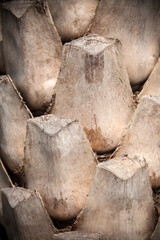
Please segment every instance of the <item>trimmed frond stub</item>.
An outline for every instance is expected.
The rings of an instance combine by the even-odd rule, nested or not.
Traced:
[[[26,132],[27,120],[33,117],[31,113],[23,101],[23,100],[9,76],[0,76],[0,133],[0,151],[1,157],[4,163],[11,171],[16,172],[20,171],[23,165],[24,153],[24,143],[26,136]]]
[[[14,187],[14,186],[4,166],[0,158],[0,192],[2,188],[5,188]],[[4,225],[3,220],[3,215],[2,206],[1,191],[0,194],[0,224]]]
[[[114,240],[116,239],[121,240],[127,239],[128,240],[143,239],[148,240],[155,227],[155,212],[152,194],[151,185],[149,179],[146,162],[135,158],[130,159],[125,157],[110,159],[109,161],[98,164],[95,177],[94,179],[83,210],[80,214],[75,225],[76,230],[88,233],[99,232],[105,235],[107,239]]]
[[[86,34],[87,30],[93,19],[94,18],[96,9],[98,5],[98,0],[59,0],[48,0],[48,2],[53,19],[54,22],[58,32],[62,39],[62,41],[68,41],[81,37],[85,34]]]
[[[97,152],[105,152],[114,149],[118,144],[129,122],[133,112],[133,106],[132,93],[127,72],[125,67],[121,49],[121,43],[115,39],[106,39],[97,35],[90,35],[71,42],[64,45],[62,64],[56,87],[56,94],[55,105],[50,112],[60,117],[78,119],[84,129],[91,144],[93,150]]]
[[[31,189],[35,188],[39,191],[45,204],[46,209],[52,218],[62,220],[72,219],[77,216],[83,207],[85,200],[95,173],[96,163],[97,165],[96,159],[89,142],[85,134],[77,120],[73,119],[68,119],[58,118],[53,115],[48,115],[40,117],[28,121],[27,130],[25,151],[24,170],[26,178],[26,187]]]
[[[147,0],[143,1],[139,0],[111,0],[113,1],[105,0],[101,0],[97,9],[95,17],[91,28],[90,33],[94,33],[101,35],[105,37],[111,37],[119,39],[122,43],[127,69],[131,83],[135,85],[140,83],[147,79],[147,78],[153,69],[159,57],[160,47],[160,27],[159,29],[160,21],[160,0]]]
[[[19,240],[26,239],[30,239],[43,240],[41,239],[49,240],[53,239],[53,235],[58,232],[53,225],[51,220],[44,207],[44,205],[40,196],[39,193],[34,190],[29,190],[22,188],[5,188],[1,190],[2,194],[2,198],[3,210],[5,212],[4,217],[4,222],[7,233],[9,240],[13,240],[14,239]]]
[[[6,71],[11,77],[17,88],[21,93],[28,106],[33,110],[43,110],[53,97],[51,96],[55,93],[54,88],[56,83],[61,61],[62,46],[60,38],[55,27],[46,1],[39,1],[39,4],[36,4],[36,1],[20,1],[7,2],[3,4],[2,17],[3,30],[4,52]]]
[[[160,59],[159,59],[153,70],[148,79],[145,83],[142,90],[138,96],[139,99],[146,95],[160,95]]]
[[[126,131],[126,133],[121,142],[119,147],[113,156],[122,156],[126,155],[131,158],[137,156],[141,159],[145,159],[148,165],[149,174],[151,181],[153,187],[157,187],[160,186],[160,129],[160,96],[155,95],[151,96],[143,96],[134,114],[131,122]]]

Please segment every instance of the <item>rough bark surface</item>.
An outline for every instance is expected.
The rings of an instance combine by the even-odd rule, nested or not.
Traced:
[[[56,95],[55,106],[50,112],[58,116],[66,118],[74,118],[78,119],[84,129],[91,144],[93,150],[99,152],[104,152],[115,148],[118,144],[130,119],[133,112],[133,107],[132,94],[126,69],[125,67],[121,50],[121,45],[118,40],[108,39],[95,35],[91,35],[68,43],[64,46],[62,63],[56,87]]]
[[[159,240],[160,238],[160,219],[159,219],[155,229],[152,235],[150,240]]]
[[[105,0],[101,0],[99,4],[93,24],[90,31],[91,33],[95,33],[101,35],[105,37],[110,37],[117,38],[121,41],[123,48],[125,59],[126,64],[129,75],[130,80],[132,84],[137,84],[147,79],[147,78],[153,69],[159,57],[160,47],[160,0],[151,1],[153,0],[115,0],[111,1]]]
[[[159,59],[156,65],[153,70],[148,79],[144,85],[142,90],[138,96],[140,98],[141,98],[145,95],[160,95],[160,59]]]
[[[116,240],[114,239],[123,240],[148,240],[155,226],[155,213],[151,187],[148,175],[146,163],[135,158],[131,159],[125,157],[121,158],[115,158],[106,162],[100,163],[97,167],[96,174],[87,198],[86,204],[77,221],[76,226],[77,230],[90,233],[99,232],[105,235],[108,240]]]
[[[81,37],[86,33],[88,28],[91,23],[92,19],[94,18],[95,12],[96,9],[98,4],[98,0],[60,0],[62,1],[56,0],[48,0],[48,2],[53,19],[55,23],[56,28],[63,41],[66,41]]]
[[[72,232],[68,232],[57,234],[55,235],[53,239],[56,240],[107,240],[107,238],[101,234],[87,234],[80,232],[74,231]]]
[[[6,66],[6,71],[12,78],[16,86],[21,93],[30,108],[34,110],[42,110],[51,99],[54,92],[54,88],[56,83],[61,61],[62,44],[59,36],[55,28],[46,2],[39,1],[39,4],[35,5],[35,1],[23,1],[19,0],[3,4],[3,12],[2,16],[4,48],[4,54]]]
[[[41,239],[48,240],[53,240],[53,235],[57,232],[53,225],[51,220],[48,215],[44,207],[43,203],[39,194],[34,190],[33,191],[22,188],[7,188],[2,190],[2,195],[3,211],[5,212],[4,216],[4,220],[5,226],[9,240],[43,240]]]
[[[7,173],[5,168],[1,160],[0,161],[0,192],[2,188],[6,188],[13,187],[13,184],[8,174]],[[2,206],[1,191],[0,193],[0,224],[3,224],[3,217]]]
[[[24,143],[26,135],[27,120],[32,117],[31,113],[24,103],[22,98],[17,90],[9,76],[0,76],[0,132],[0,154],[2,159],[4,163],[11,171],[15,172],[20,170],[23,165],[24,153]]]
[[[151,181],[153,187],[157,187],[160,186],[160,135],[159,137],[160,129],[160,96],[144,96],[141,100],[134,114],[131,122],[121,143],[119,148],[115,152],[114,156],[120,156],[127,155],[128,157],[132,157],[137,156],[142,159],[145,159],[148,165],[149,174]]]
[[[36,118],[28,121],[26,142],[24,168],[26,179],[26,188],[36,189],[40,192],[46,208],[51,217],[62,220],[72,219],[77,216],[83,207],[85,200],[95,173],[96,163],[95,156],[85,134],[77,120],[57,118],[53,115],[49,115]]]

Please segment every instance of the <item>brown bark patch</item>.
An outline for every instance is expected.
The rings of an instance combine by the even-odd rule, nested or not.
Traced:
[[[152,176],[150,176],[151,183],[153,188],[155,188],[159,186],[160,181],[160,177],[156,177],[156,173],[154,172],[153,171]]]
[[[108,140],[103,136],[100,128],[99,127],[95,129],[90,129],[84,128],[84,130],[87,136],[89,141],[91,144],[93,151],[100,153],[102,152],[101,149],[106,149],[111,147],[111,145],[110,145]]]
[[[85,58],[85,78],[89,84],[90,83],[97,82],[97,81],[101,82],[103,81],[103,77],[104,61],[104,56],[99,54],[97,55],[91,55],[88,53],[86,53]]]

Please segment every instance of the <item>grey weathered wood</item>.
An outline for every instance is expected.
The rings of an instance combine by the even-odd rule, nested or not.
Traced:
[[[138,96],[139,99],[146,95],[160,95],[160,58],[159,60],[155,66],[147,81],[145,83],[142,90]]]
[[[77,230],[86,232],[88,233],[99,232],[105,235],[108,240],[116,240],[114,239],[123,240],[148,240],[151,235],[155,225],[155,212],[150,181],[148,176],[147,165],[145,162],[135,158],[130,159],[125,157],[110,159],[109,161],[98,164],[95,177],[89,193],[87,199],[85,206],[78,218],[76,225]]]
[[[65,41],[70,40],[81,37],[86,33],[89,26],[95,14],[95,10],[96,10],[98,4],[98,0],[60,0],[62,1],[56,0],[48,0],[48,2],[53,19],[58,32],[64,42]]]
[[[99,4],[93,24],[91,28],[91,33],[95,33],[101,35],[105,37],[111,37],[118,38],[122,43],[125,59],[126,64],[129,75],[130,80],[132,84],[137,84],[147,79],[147,78],[153,69],[159,57],[160,47],[160,27],[159,29],[160,21],[160,0],[151,1],[153,0],[118,0],[120,1],[114,0],[110,1],[106,0],[101,0]]]
[[[53,235],[57,232],[50,219],[45,209],[41,198],[38,192],[21,188],[6,188],[1,190],[2,194],[3,211],[5,212],[4,216],[4,220],[5,226],[9,240],[32,240],[30,239],[41,240],[43,239],[48,240],[53,240]]]
[[[160,140],[160,134],[159,136],[160,130],[160,96],[143,96],[134,114],[131,122],[127,129],[126,133],[121,142],[120,146],[113,155],[116,156],[121,156],[126,155],[131,158],[137,156],[142,159],[145,159],[148,165],[149,174],[151,181],[153,187],[157,187],[160,186],[160,144],[159,146]]]
[[[61,117],[78,119],[83,127],[94,151],[103,152],[113,149],[117,146],[127,126],[133,112],[132,92],[130,86],[127,72],[125,67],[121,50],[121,45],[119,41],[114,39],[108,39],[95,35],[91,35],[65,44],[63,54],[63,58],[56,88],[56,95],[55,106],[50,112]]]
[[[0,76],[0,155],[5,165],[12,171],[19,171],[23,165],[24,151],[24,143],[26,135],[27,120],[32,117],[32,114],[24,103],[22,98],[9,76]]]
[[[54,88],[57,80],[61,59],[62,46],[60,38],[54,26],[54,24],[49,11],[48,5],[46,1],[25,1],[17,0],[19,1],[8,2],[4,3],[3,6],[2,16],[4,49],[4,54],[6,66],[6,71],[12,78],[16,86],[21,93],[30,108],[36,110],[40,110],[44,108],[48,102],[50,102],[53,94],[55,93]]]
[[[46,209],[51,216],[56,219],[65,220],[76,217],[83,207],[87,194],[90,188],[90,185],[95,174],[96,162],[95,156],[85,134],[77,120],[58,118],[53,115],[48,115],[46,116],[38,117],[28,121],[27,130],[25,150],[25,155],[24,168],[26,179],[26,187],[31,189],[36,188],[40,193],[45,204]]]
[[[107,240],[107,239],[104,235],[96,233],[94,234],[88,234],[76,231],[72,231],[74,232],[67,232],[54,235],[54,238],[52,239],[57,240]]]
[[[2,188],[14,187],[13,186],[13,184],[3,164],[1,160],[0,161],[0,192]],[[0,193],[0,224],[3,224],[3,217],[2,206],[1,191]]]

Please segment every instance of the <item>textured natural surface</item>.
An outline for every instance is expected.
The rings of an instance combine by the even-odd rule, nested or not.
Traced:
[[[152,235],[150,240],[159,240],[160,238],[160,219],[159,219],[155,229]]]
[[[9,76],[0,76],[0,149],[1,157],[4,163],[10,170],[14,172],[19,170],[23,166],[24,150],[24,143],[26,135],[27,120],[32,117],[31,113],[24,103],[22,98],[19,92],[18,92]]]
[[[26,177],[26,187],[32,189],[36,188],[40,193],[43,199],[45,206],[51,217],[62,220],[70,219],[76,217],[81,210],[83,206],[93,178],[95,173],[96,163],[95,156],[85,134],[77,120],[58,118],[53,115],[48,115],[33,119],[28,121],[25,151],[24,169]]]
[[[160,240],[160,221],[157,222],[160,211],[160,81],[160,0],[0,0],[0,180],[0,240],[133,240]]]
[[[121,50],[121,45],[119,41],[114,39],[106,39],[97,35],[91,35],[71,42],[64,45],[62,64],[57,83],[56,90],[56,96],[55,105],[52,110],[51,113],[61,117],[78,119],[84,129],[91,144],[93,150],[97,152],[104,152],[115,148],[118,144],[130,119],[133,112],[133,107],[132,94],[126,69],[125,67]]]
[[[141,100],[134,114],[130,124],[123,139],[119,147],[113,156],[121,156],[126,155],[131,158],[137,156],[142,159],[145,159],[148,165],[149,174],[153,187],[157,187],[160,186],[160,144],[159,146],[160,138],[159,134],[160,132],[160,96],[156,96],[144,96]]]
[[[137,84],[143,81],[148,77],[155,65],[158,60],[159,56],[160,47],[160,30],[159,26],[160,22],[160,4],[159,0],[151,1],[153,0],[144,0],[146,1],[138,0],[114,0],[110,1],[106,0],[101,0],[98,7],[95,18],[92,25],[90,32],[95,33],[101,35],[105,37],[113,37],[118,39],[121,41],[125,58],[125,61],[129,75],[130,80],[132,84]]]
[[[113,174],[118,178],[121,180],[126,181],[134,176],[135,173],[141,168],[146,166],[146,165],[145,161],[139,161],[135,158],[131,159],[127,159],[126,157],[118,158],[114,158],[114,160],[109,160],[106,162],[101,163],[97,166]]]
[[[19,0],[19,1],[8,2],[3,5],[2,19],[3,29],[4,52],[6,67],[6,71],[12,78],[16,86],[21,93],[30,108],[36,110],[40,110],[44,108],[47,103],[51,101],[52,96],[54,93],[54,88],[57,80],[61,59],[62,46],[60,38],[54,26],[54,24],[49,11],[47,3],[35,5],[35,1],[23,1]]]
[[[1,7],[0,9],[0,73],[3,73],[4,75],[5,71],[5,66],[4,59],[3,48],[2,33],[2,28],[1,13]],[[1,0],[0,3],[1,5]]]
[[[101,234],[86,234],[81,232],[73,231],[75,232],[70,232],[62,233],[54,235],[54,238],[52,239],[57,240],[107,240],[107,238]]]
[[[147,166],[144,161],[142,161],[137,158],[130,159],[126,157],[115,158],[103,163],[98,164],[95,177],[88,195],[86,203],[83,210],[79,216],[75,226],[77,230],[90,233],[97,232],[103,233],[108,239],[113,240],[117,239],[122,240],[126,239],[131,240],[139,239],[148,240],[155,226],[155,212],[153,203],[151,186],[148,175]]]
[[[2,190],[2,195],[3,211],[5,212],[4,217],[4,222],[8,236],[9,240],[33,240],[31,239],[40,240],[44,239],[47,240],[52,240],[55,232],[56,234],[56,230],[53,225],[51,220],[48,215],[44,207],[43,203],[39,194],[35,191],[28,190],[23,188],[7,188]]]
[[[5,168],[1,160],[0,161],[0,192],[2,188],[6,188],[13,187],[13,184],[8,174],[7,173]],[[3,224],[3,217],[2,206],[1,191],[0,193],[0,224]]]
[[[138,96],[139,99],[146,95],[160,95],[160,58],[157,63],[149,77],[145,83],[142,90]]]
[[[48,2],[53,19],[54,22],[58,32],[64,42],[65,41],[72,40],[72,39],[81,37],[86,33],[88,28],[91,23],[92,19],[94,18],[95,12],[96,9],[98,4],[98,0],[60,0],[62,1],[56,0],[48,0]]]

